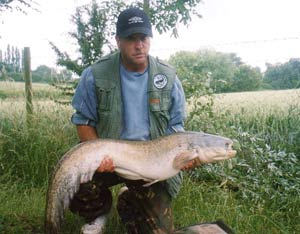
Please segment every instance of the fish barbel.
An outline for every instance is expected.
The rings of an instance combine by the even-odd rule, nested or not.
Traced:
[[[225,160],[235,156],[236,151],[232,149],[233,141],[224,137],[198,132],[182,132],[147,141],[133,141],[104,139],[100,139],[84,142],[74,147],[64,155],[58,163],[55,169],[51,180],[49,184],[47,195],[45,219],[45,234],[59,234],[65,210],[69,207],[70,202],[74,195],[79,189],[80,184],[91,180],[95,172],[105,157],[111,158],[115,167],[115,173],[124,178],[131,180],[143,180],[148,183],[143,186],[148,186],[156,182],[165,180],[176,175],[185,166],[192,160],[198,157],[202,164],[215,162]]]

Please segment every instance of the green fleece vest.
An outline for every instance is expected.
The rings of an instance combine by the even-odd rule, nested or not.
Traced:
[[[96,129],[100,138],[106,138],[119,139],[121,134],[122,126],[122,105],[120,69],[120,53],[117,52],[102,58],[92,65],[92,72],[95,79],[96,91],[98,102],[98,116],[99,120]],[[149,108],[150,134],[150,138],[153,139],[165,135],[170,118],[169,111],[171,104],[171,92],[176,74],[175,70],[166,64],[151,56],[149,56],[148,101]],[[174,197],[178,193],[180,185],[182,181],[182,175],[180,174],[172,178],[167,181],[168,189],[169,193]]]

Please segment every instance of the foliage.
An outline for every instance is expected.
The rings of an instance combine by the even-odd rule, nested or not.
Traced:
[[[258,108],[248,106],[249,112],[237,109],[226,110],[220,113],[215,113],[210,132],[216,132],[224,134],[236,140],[235,147],[238,150],[237,157],[223,164],[207,165],[199,169],[192,173],[193,177],[198,181],[209,180],[235,192],[237,197],[265,206],[272,207],[276,204],[282,212],[287,212],[288,208],[290,213],[296,215],[298,211],[291,206],[287,205],[292,197],[298,197],[300,193],[300,187],[298,182],[300,178],[299,167],[300,153],[300,121],[298,117],[300,112],[300,105],[289,105],[283,110],[278,112],[275,104],[272,111],[267,107],[267,102],[262,102],[261,113]],[[272,102],[276,102],[275,97]]]
[[[200,54],[203,68],[210,72],[211,72],[212,76],[211,84],[214,89],[215,93],[227,92],[231,91],[231,88],[233,80],[234,75],[238,68],[238,64],[242,63],[241,62],[240,58],[235,55],[230,53],[230,54],[212,51],[207,50],[205,51],[201,51]]]
[[[142,4],[140,1],[136,1],[132,4],[144,9],[146,13],[148,13],[150,20],[157,31],[161,34],[169,31],[173,32],[171,33],[175,38],[179,36],[177,28],[180,23],[187,25],[191,22],[193,14],[198,17],[202,17],[201,16],[197,7],[202,0],[184,0],[186,1],[178,0],[167,0],[169,1],[163,0],[144,0]]]
[[[169,62],[174,64],[176,68],[179,66],[185,68],[185,72],[181,72],[180,76],[187,80],[190,79],[191,73],[195,74],[199,74],[200,77],[206,74],[210,73],[210,87],[217,93],[225,92],[242,91],[258,90],[260,87],[262,75],[259,69],[248,66],[243,63],[239,57],[234,54],[230,53],[224,53],[218,52],[211,50],[201,50],[203,51],[191,52],[178,52],[170,57]]]
[[[37,4],[32,0],[0,0],[0,12],[6,10],[12,10],[14,9],[23,13],[26,14],[26,10],[25,12],[24,8],[30,8],[36,10],[37,10],[34,6],[34,4]]]
[[[4,54],[0,48],[0,73],[9,72],[20,72],[21,70],[21,64],[22,64],[21,60],[22,58],[21,53],[19,48],[9,45],[7,45],[6,52],[5,50]]]
[[[117,14],[123,6],[123,3],[117,0],[112,1],[102,1],[99,5],[96,1],[92,1],[91,5],[87,5],[77,8],[75,15],[72,15],[72,23],[76,25],[76,31],[70,32],[69,35],[75,40],[78,47],[79,57],[72,60],[67,52],[62,52],[54,43],[50,42],[51,45],[58,57],[57,64],[63,66],[77,74],[80,75],[85,68],[94,62],[104,54],[107,48],[109,53],[114,49],[110,41],[113,34],[114,26],[114,21]]]
[[[48,84],[55,83],[59,83],[67,81],[70,81],[72,78],[72,74],[70,71],[66,70],[64,70],[58,71],[52,68],[48,67],[44,65],[40,65],[33,71],[32,72],[32,81],[35,82],[50,83]]]
[[[174,56],[170,58],[169,63],[176,67],[177,72],[178,76],[181,80],[185,93],[187,103],[189,107],[188,113],[188,117],[185,123],[186,127],[191,130],[200,130],[205,131],[210,123],[210,120],[212,116],[213,96],[212,98],[213,91],[210,85],[211,81],[211,75],[209,72],[205,73],[205,71],[200,71],[197,61],[197,57],[193,53],[190,57],[190,54],[186,52],[181,52],[179,56]]]
[[[79,54],[79,58],[72,59],[68,52],[63,52],[52,42],[49,43],[57,55],[57,64],[63,66],[79,75],[82,73],[83,69],[94,62],[106,53],[110,53],[116,49],[111,43],[115,34],[115,26],[119,12],[127,7],[132,6],[143,8],[148,12],[150,20],[156,29],[161,33],[171,30],[173,35],[177,37],[178,36],[177,27],[180,22],[186,25],[192,20],[191,16],[196,15],[200,17],[200,15],[195,8],[201,0],[195,0],[181,1],[177,0],[167,1],[161,0],[151,1],[134,1],[130,4],[127,3],[129,2],[116,0],[112,1],[102,1],[99,3],[93,0],[91,4],[77,8],[75,15],[72,16],[72,22],[76,27],[76,31],[68,33],[72,39],[75,39]]]
[[[240,91],[238,92],[245,91],[252,91],[259,90],[261,86],[262,80],[262,74],[258,68],[254,68],[254,69],[247,65],[240,65],[234,75],[232,84],[230,88],[231,91]]]
[[[294,58],[283,64],[272,65],[268,64],[267,65],[267,69],[264,76],[264,82],[272,87],[272,89],[288,89],[299,88],[300,86],[300,59],[296,59]]]

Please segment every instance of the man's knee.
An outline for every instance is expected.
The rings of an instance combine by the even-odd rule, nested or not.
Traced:
[[[87,183],[81,184],[79,191],[75,195],[71,202],[69,207],[72,212],[78,214],[84,218],[88,222],[92,221],[101,215],[106,214],[109,212],[112,205],[112,196],[110,190],[106,187],[102,186],[98,186],[95,182],[92,181]]]
[[[136,218],[140,216],[140,212],[139,208],[136,203],[136,199],[133,193],[128,190],[128,188],[123,190],[124,186],[119,193],[117,204],[117,210],[121,219],[123,223],[128,223],[132,221],[138,219]]]
[[[117,208],[122,222],[126,227],[128,233],[132,234],[141,233],[161,233],[159,234],[171,233],[173,229],[172,211],[170,206],[171,204],[171,200],[169,195],[166,191],[150,188],[148,189],[126,190],[121,193],[118,198]]]

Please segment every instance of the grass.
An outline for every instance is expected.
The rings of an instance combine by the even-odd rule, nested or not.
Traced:
[[[0,215],[0,233],[15,233],[13,234],[22,233],[43,233],[43,227],[41,222],[44,216],[42,207],[43,208],[45,203],[44,194],[44,189],[40,188],[22,188],[20,183],[14,183],[10,182],[12,183],[6,184],[1,183],[1,189],[0,196],[1,200]]]
[[[272,90],[255,92],[251,92],[220,94],[215,95],[215,111],[223,113],[229,111],[233,114],[242,113],[246,118],[253,116],[258,113],[261,115],[267,116],[272,113],[279,114],[285,113],[290,107],[295,106],[299,106],[300,96],[300,90],[294,89],[290,90]]]
[[[22,82],[0,81],[0,99],[4,100],[5,99],[9,99],[11,98],[15,100],[16,98],[20,98],[24,99],[25,95],[25,83]],[[34,83],[32,84],[33,90],[33,94],[36,99],[50,99],[54,100],[58,98],[61,94],[61,91],[60,91],[52,86],[46,84]]]
[[[174,222],[176,227],[182,227],[197,223],[213,221],[222,219],[238,233],[277,234],[295,234],[300,232],[300,225],[298,221],[300,217],[300,172],[300,154],[300,131],[298,97],[298,90],[288,90],[284,91],[267,91],[218,95],[215,99],[214,112],[209,123],[201,123],[197,126],[205,125],[207,132],[228,136],[235,140],[238,151],[237,157],[229,161],[222,163],[206,165],[185,175],[185,181],[179,195],[173,202],[174,210]],[[43,233],[43,227],[45,200],[45,193],[49,178],[56,163],[63,154],[78,141],[75,129],[70,122],[72,111],[72,107],[55,103],[51,98],[54,92],[52,87],[45,85],[34,86],[39,96],[34,96],[34,114],[30,125],[26,124],[25,104],[23,98],[23,84],[0,83],[0,195],[0,233],[7,234],[26,233]],[[78,233],[83,220],[67,211],[63,233]],[[125,233],[115,209],[111,210],[105,233]],[[115,195],[119,188],[113,188]]]

